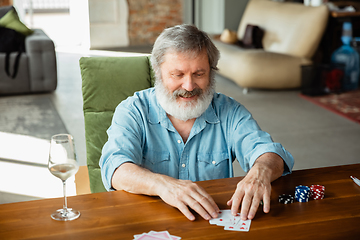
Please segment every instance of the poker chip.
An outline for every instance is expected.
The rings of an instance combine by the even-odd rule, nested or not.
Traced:
[[[315,200],[323,199],[325,195],[325,186],[319,185],[312,185],[310,186],[311,198]]]
[[[280,195],[279,196],[279,202],[285,204],[289,204],[294,202],[294,197],[292,195],[288,194],[282,194]]]
[[[308,186],[298,185],[300,186],[296,186],[295,191],[295,197],[296,201],[301,202],[308,202],[310,198],[311,194],[311,190]]]
[[[294,198],[292,195],[288,194],[283,194],[279,195],[279,202],[285,204],[293,203],[294,201],[295,200],[299,202],[307,202],[311,199],[317,200],[322,199],[323,199],[325,195],[325,186],[319,185],[311,185],[310,187],[302,185],[296,186]]]

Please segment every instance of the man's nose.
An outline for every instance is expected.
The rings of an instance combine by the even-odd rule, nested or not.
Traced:
[[[195,89],[196,87],[195,81],[194,80],[192,76],[187,75],[187,76],[183,78],[183,81],[182,88],[188,91],[191,91]]]

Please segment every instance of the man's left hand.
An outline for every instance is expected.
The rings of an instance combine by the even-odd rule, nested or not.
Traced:
[[[271,182],[281,176],[283,172],[284,167],[284,163],[281,157],[274,153],[265,153],[258,158],[253,166],[248,173],[237,185],[235,192],[232,197],[227,203],[228,206],[231,206],[231,211],[234,216],[239,212],[240,205],[241,207],[240,215],[242,220],[253,219],[256,213],[260,203],[263,199],[263,212],[268,213],[270,209]]]

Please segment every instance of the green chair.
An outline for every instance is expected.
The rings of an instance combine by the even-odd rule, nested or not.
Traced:
[[[87,156],[87,162],[90,184],[90,189],[92,193],[106,191],[102,183],[101,174],[99,163],[102,148],[107,140],[106,130],[110,127],[114,111],[117,105],[135,92],[141,90],[154,86],[154,81],[153,72],[150,65],[149,56],[137,56],[135,57],[84,57],[80,59],[80,65],[82,80],[83,108],[85,125],[86,148]]]

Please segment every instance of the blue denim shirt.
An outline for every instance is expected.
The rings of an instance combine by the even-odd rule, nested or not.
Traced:
[[[231,98],[219,93],[215,93],[212,102],[204,113],[196,119],[186,143],[184,143],[180,135],[173,126],[166,113],[158,103],[156,99],[154,88],[150,88],[136,93],[118,105],[113,116],[112,123],[107,132],[108,140],[102,150],[102,155],[99,163],[101,168],[102,179],[106,189],[111,191],[111,179],[114,172],[120,165],[126,162],[131,162],[157,173],[164,174],[175,178],[196,181],[233,177],[233,160],[237,159],[244,171],[248,171],[259,156],[267,152],[274,152],[284,159],[285,166],[283,175],[290,173],[294,164],[294,160],[291,154],[284,149],[281,144],[273,142],[271,136],[260,129],[257,123],[245,107]]]

